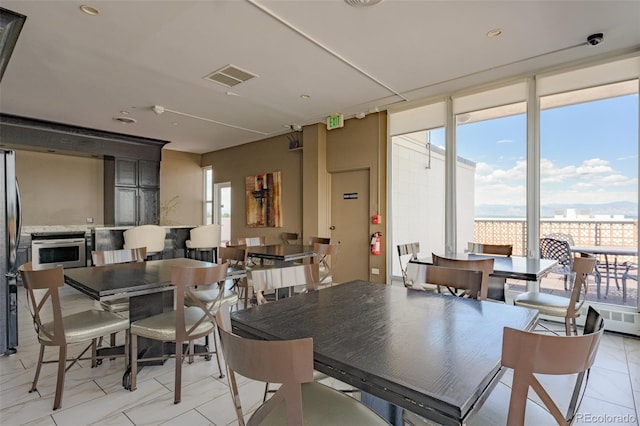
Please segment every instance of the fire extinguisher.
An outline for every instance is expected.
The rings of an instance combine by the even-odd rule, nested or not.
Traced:
[[[381,253],[381,239],[382,233],[380,232],[376,232],[372,234],[371,241],[371,254],[374,255],[380,255]]]

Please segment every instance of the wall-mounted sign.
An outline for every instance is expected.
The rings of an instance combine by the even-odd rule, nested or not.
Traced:
[[[327,130],[331,130],[344,127],[344,115],[342,114],[335,114],[327,117]]]
[[[358,199],[358,193],[344,193],[343,195],[343,199]]]

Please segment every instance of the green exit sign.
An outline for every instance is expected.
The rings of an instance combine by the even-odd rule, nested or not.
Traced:
[[[338,128],[342,128],[344,125],[344,118],[343,114],[335,114],[327,117],[327,130],[330,130]]]

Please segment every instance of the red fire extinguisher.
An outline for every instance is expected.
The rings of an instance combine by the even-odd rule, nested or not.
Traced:
[[[372,234],[371,241],[371,254],[374,255],[380,255],[381,253],[381,239],[382,233],[380,232],[374,232],[376,233]]]

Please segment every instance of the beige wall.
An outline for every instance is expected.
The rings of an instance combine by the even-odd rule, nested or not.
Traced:
[[[346,120],[344,128],[327,131],[323,124],[307,126],[303,129],[303,151],[288,151],[288,140],[283,136],[268,139],[202,155],[202,166],[213,166],[215,182],[231,182],[232,194],[232,240],[245,236],[266,235],[268,243],[278,243],[282,231],[303,233],[305,239],[312,235],[327,234],[330,213],[329,196],[330,187],[328,177],[330,172],[352,170],[366,168],[370,170],[371,182],[370,216],[376,213],[383,215],[382,225],[370,225],[370,217],[363,218],[372,233],[378,231],[385,233],[386,201],[386,113],[372,114],[361,120]],[[284,228],[250,228],[246,227],[244,179],[246,175],[282,170]],[[382,256],[372,256],[368,259],[340,259],[340,262],[368,262],[370,268],[378,268],[381,274],[368,276],[371,281],[386,282],[386,268],[385,239],[383,235]]]
[[[238,237],[267,236],[267,243],[273,244],[281,242],[280,236],[281,232],[294,232],[301,233],[302,213],[302,151],[288,151],[288,141],[286,134],[260,141],[209,153],[202,155],[202,166],[213,166],[214,183],[231,182],[231,202],[232,206],[231,231],[231,240],[235,241]],[[245,176],[274,171],[282,171],[282,202],[283,228],[268,227],[262,228],[250,228],[246,226],[245,201]]]
[[[101,159],[78,157],[56,154],[26,151],[16,151],[16,168],[21,191],[23,206],[23,226],[53,225],[77,225],[86,224],[86,217],[93,217],[95,224],[103,224],[103,163]]]
[[[160,170],[160,225],[198,225],[203,224],[203,197],[204,191],[203,170],[200,164],[201,155],[164,149],[162,153],[162,158]]]
[[[16,168],[22,194],[23,206],[23,226],[62,225],[85,225],[87,217],[94,217],[94,225],[103,225],[103,163],[101,159],[19,150],[16,154]],[[163,150],[160,173],[161,185],[160,201],[165,225],[197,225],[202,223],[203,177],[200,165],[200,155],[167,150]],[[171,205],[175,205],[172,209],[166,210]]]
[[[328,173],[362,169],[370,169],[370,200],[369,217],[362,219],[368,223],[370,234],[377,232],[382,232],[381,245],[381,255],[369,255],[369,271],[373,268],[379,269],[380,273],[376,275],[370,274],[368,280],[376,282],[386,282],[386,221],[388,217],[386,209],[387,202],[386,185],[387,143],[387,116],[386,112],[367,115],[364,119],[347,119],[343,128],[326,132],[326,146],[327,150],[326,159]],[[371,216],[377,213],[382,216],[382,223],[378,225],[371,224]],[[361,261],[361,260],[339,258],[340,262]]]

